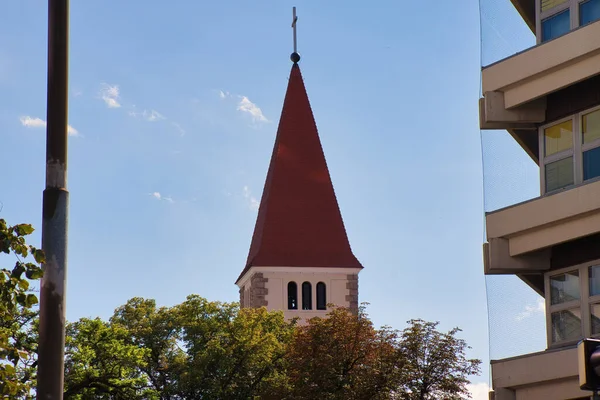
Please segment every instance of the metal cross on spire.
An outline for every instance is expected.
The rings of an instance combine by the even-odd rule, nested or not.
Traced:
[[[297,52],[297,40],[296,25],[298,18],[296,14],[296,8],[294,5],[293,10],[293,18],[292,25],[291,25],[293,29],[293,48],[294,52],[291,55],[291,60],[295,63],[296,63],[300,60],[300,56]]]

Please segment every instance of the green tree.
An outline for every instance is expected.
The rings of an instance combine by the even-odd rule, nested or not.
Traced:
[[[182,303],[172,307],[157,308],[153,300],[135,298],[118,308],[109,322],[83,319],[67,327],[67,355],[65,379],[65,399],[87,400],[96,399],[149,399],[172,400],[265,398],[285,387],[287,379],[284,367],[284,359],[294,328],[292,323],[286,322],[281,312],[269,312],[265,309],[241,309],[234,303],[211,302],[198,296],[190,296]]]
[[[109,322],[84,319],[68,326],[65,399],[85,400],[100,399],[106,400],[137,399],[153,400],[240,399],[321,399],[328,400],[397,399],[402,400],[461,399],[469,397],[466,388],[469,375],[478,373],[480,361],[466,358],[467,343],[457,337],[458,328],[443,334],[437,330],[438,324],[419,320],[411,320],[403,332],[386,327],[376,329],[362,307],[356,316],[343,308],[333,307],[327,318],[314,318],[302,325],[286,321],[282,313],[250,308],[242,309],[235,303],[212,302],[193,294],[178,306],[157,308],[154,300],[134,298],[116,310]]]
[[[401,334],[399,344],[407,363],[404,370],[405,375],[403,385],[398,388],[398,398],[405,400],[431,400],[438,399],[455,400],[471,398],[467,388],[469,375],[475,375],[480,373],[480,360],[466,358],[466,351],[470,348],[465,341],[455,336],[462,330],[455,328],[444,334],[437,330],[438,322],[429,322],[419,319],[408,320],[409,325]]]
[[[357,316],[342,308],[333,308],[326,318],[312,318],[305,326],[298,327],[286,358],[287,369],[291,382],[291,391],[280,398],[304,399],[387,399],[394,388],[400,385],[402,368],[406,363],[397,345],[397,332],[387,328],[376,330],[362,307]]]
[[[269,312],[264,308],[256,309],[248,308],[240,310],[237,303],[210,302],[198,296],[189,296],[186,301],[177,307],[182,327],[182,341],[188,356],[187,370],[180,376],[181,398],[188,399],[251,399],[264,393],[272,393],[274,387],[285,386],[286,375],[283,366],[283,359],[293,332],[293,323],[286,322],[281,312]]]
[[[86,400],[99,399],[114,400],[157,399],[156,393],[148,387],[147,380],[141,371],[145,366],[146,355],[151,350],[127,343],[131,332],[119,325],[112,325],[99,319],[89,319],[83,318],[77,322],[68,324],[67,329],[65,357],[65,400]]]
[[[179,379],[187,364],[187,355],[181,348],[178,341],[180,337],[182,328],[178,314],[175,309],[165,307],[157,308],[155,300],[136,297],[130,300],[124,305],[118,308],[110,320],[111,324],[121,326],[130,333],[125,342],[148,350],[144,355],[144,363],[139,367],[147,378],[149,383],[158,395],[159,400],[167,400],[177,398]]]
[[[26,243],[26,237],[35,231],[31,225],[23,224],[9,226],[4,219],[0,219],[0,253],[12,254],[17,258],[13,268],[1,268],[0,274],[0,397],[18,398],[27,399],[32,398],[31,391],[36,385],[37,341],[37,331],[36,327],[37,311],[34,307],[38,302],[37,297],[30,292],[30,283],[42,278],[42,271],[39,264],[44,262],[44,256],[42,251]]]

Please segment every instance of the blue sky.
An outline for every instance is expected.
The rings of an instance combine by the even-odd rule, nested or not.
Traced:
[[[480,50],[479,11],[477,1],[442,2],[426,8],[419,2],[380,1],[375,8],[356,2],[326,1],[203,2],[187,0],[172,2],[75,0],[71,2],[70,123],[68,188],[71,194],[67,315],[70,320],[85,316],[109,317],[114,309],[133,296],[150,297],[167,306],[180,302],[192,292],[212,300],[235,301],[238,296],[234,282],[245,263],[291,65],[288,57],[292,50],[291,7],[298,6],[298,48],[303,58],[300,64],[353,250],[365,267],[360,276],[360,300],[370,302],[369,311],[376,324],[403,328],[410,317],[439,321],[443,329],[460,326],[474,356],[484,359],[484,374],[475,381],[487,382],[488,340],[485,284],[481,258],[483,235],[483,187],[478,113]],[[5,4],[0,31],[0,122],[5,172],[0,198],[2,205],[0,216],[10,223],[30,222],[40,229],[45,160],[46,58],[47,13],[44,0],[24,0]],[[484,37],[492,46],[483,59],[501,58],[526,47],[530,34],[509,28],[522,24],[507,0],[489,0],[494,18]],[[502,132],[488,144],[527,166],[513,171],[519,176],[536,173]],[[507,176],[504,163],[487,164],[485,176]],[[501,193],[489,197],[499,203],[508,199]],[[526,309],[519,302],[510,318]],[[510,179],[493,178],[500,186]]]

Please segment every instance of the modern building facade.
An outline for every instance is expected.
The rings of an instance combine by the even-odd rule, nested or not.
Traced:
[[[492,388],[491,398],[497,400],[538,400],[590,399],[591,393],[579,390],[576,344],[583,338],[600,336],[600,0],[510,0],[536,38],[536,46],[482,68],[483,96],[480,100],[480,124],[482,130],[506,130],[540,169],[540,197],[485,214],[487,241],[484,245],[484,274],[514,274],[545,299],[546,315],[547,350],[491,362]]]
[[[295,51],[292,55],[293,65],[291,71],[271,160],[264,187],[246,266],[236,281],[240,294],[241,307],[265,307],[270,310],[283,310],[286,318],[299,317],[302,321],[317,316],[325,317],[329,304],[350,308],[353,312],[358,310],[358,274],[363,267],[352,253],[336,198],[315,122],[298,63],[300,57]]]

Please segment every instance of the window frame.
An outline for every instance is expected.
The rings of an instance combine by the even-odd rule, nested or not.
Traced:
[[[580,127],[579,126],[580,134],[581,157],[581,176],[582,182],[592,182],[596,181],[600,179],[600,175],[596,177],[584,181],[584,172],[583,159],[584,161],[583,153],[600,147],[600,137],[593,141],[584,145],[583,140],[584,138],[583,133],[583,117],[584,115],[592,113],[596,111],[600,111],[600,106],[597,106],[579,113],[578,115]]]
[[[286,284],[287,298],[287,310],[290,310],[297,311],[299,307],[298,300],[298,284],[294,281],[288,281],[287,286]],[[295,292],[293,296],[290,295],[290,284],[293,284],[295,288]],[[295,297],[295,307],[290,307],[290,303],[291,297]]]
[[[570,32],[579,26],[579,3],[584,2],[581,0],[568,0],[563,3],[548,10],[542,11],[541,8],[541,0],[536,0],[536,36],[537,44],[545,43],[557,38],[550,39],[542,42],[542,22],[547,19],[560,13],[568,9],[569,10],[570,24]],[[560,37],[565,35],[561,35]]]
[[[327,286],[324,281],[320,281],[315,285],[316,299],[316,310],[320,311],[327,310]],[[324,296],[322,307],[321,306],[320,301],[319,301],[321,296],[318,294],[320,294],[319,289],[321,286],[323,289],[323,298]]]
[[[545,296],[545,302],[547,342],[548,348],[559,348],[578,343],[583,337],[589,337],[600,338],[600,333],[592,335],[591,306],[595,304],[600,304],[600,295],[590,296],[589,285],[589,268],[593,266],[600,266],[600,259],[594,260],[564,268],[549,271],[544,274]],[[567,340],[552,342],[552,313],[567,310],[573,309],[579,307],[581,318],[581,337],[571,340]],[[550,277],[570,272],[577,270],[579,275],[579,292],[580,296],[579,300],[574,300],[564,303],[553,305],[551,303]]]
[[[600,21],[600,19],[591,22],[583,25],[580,24],[580,5],[590,0],[568,0],[561,4],[550,9],[543,11],[541,9],[541,4],[542,0],[535,0],[536,14],[536,41],[538,45],[544,43],[548,42],[556,38],[545,40],[547,41],[542,41],[542,22],[549,18],[554,16],[568,9],[569,10],[570,24],[569,32],[582,26],[586,26],[595,22]],[[558,37],[565,36],[562,35]]]
[[[301,286],[301,292],[302,296],[301,305],[301,309],[304,311],[312,311],[313,309],[313,301],[312,296],[313,298],[312,283],[309,281],[304,281]],[[305,287],[307,287],[308,295],[309,296],[305,296]]]
[[[577,7],[578,17],[577,22],[578,26],[585,26],[597,21],[600,20],[600,19],[595,20],[591,22],[589,22],[585,24],[581,24],[581,12],[580,14],[581,9],[581,5],[590,1],[594,1],[592,0],[580,0],[578,3]]]
[[[586,144],[583,143],[582,121],[584,115],[600,110],[600,105],[599,105],[551,122],[540,126],[538,129],[538,145],[539,149],[538,156],[539,160],[538,164],[540,169],[540,192],[542,196],[549,195],[561,192],[583,184],[591,183],[600,180],[600,176],[585,180],[583,174],[583,153],[590,150],[600,147],[600,138]],[[571,149],[562,151],[545,157],[545,143],[544,130],[555,125],[568,121],[572,120],[573,138],[573,143]],[[573,184],[565,187],[546,192],[546,183],[545,168],[546,164],[561,160],[570,156],[573,156]]]
[[[542,195],[560,192],[572,187],[578,183],[577,156],[578,151],[577,148],[579,127],[576,116],[573,115],[566,117],[541,126],[538,131],[539,155],[539,163],[541,179],[540,184],[540,189]],[[571,148],[548,156],[545,155],[545,138],[544,131],[548,128],[570,120],[572,121],[572,138],[573,142]],[[573,184],[561,188],[546,192],[546,166],[547,164],[562,160],[569,157],[572,157],[573,163]]]

